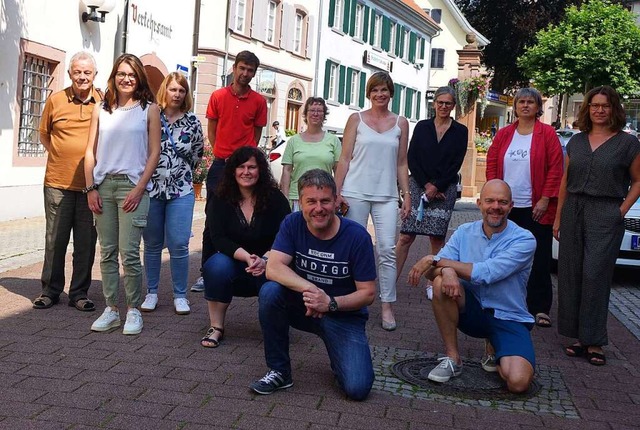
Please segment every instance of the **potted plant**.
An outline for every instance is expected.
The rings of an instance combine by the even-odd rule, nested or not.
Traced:
[[[478,153],[484,155],[487,153],[490,146],[492,142],[492,138],[490,132],[486,131],[487,132],[480,132],[476,133],[474,137],[474,141],[475,147]]]
[[[206,180],[209,170],[210,165],[214,158],[211,146],[205,142],[204,150],[203,155],[201,159],[196,167],[193,172],[193,181],[194,193],[197,200],[202,200],[201,192],[203,184]]]
[[[460,116],[463,116],[472,110],[475,104],[479,99],[480,103],[480,117],[483,118],[485,109],[488,103],[487,98],[487,94],[489,86],[489,82],[487,78],[483,76],[476,76],[461,80],[454,78],[449,81],[449,85],[453,88],[456,94],[457,104],[457,109],[459,109]]]

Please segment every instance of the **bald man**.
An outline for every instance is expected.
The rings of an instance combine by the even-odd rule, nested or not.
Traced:
[[[486,183],[482,189],[477,203],[482,215],[482,220],[465,224],[459,227],[438,255],[426,255],[412,268],[409,275],[409,283],[415,286],[423,275],[433,281],[433,310],[445,347],[446,356],[440,359],[441,363],[429,373],[428,378],[436,382],[446,382],[452,377],[459,376],[462,371],[462,361],[459,354],[457,338],[458,329],[470,337],[485,338],[485,354],[481,361],[484,370],[490,372],[498,371],[510,392],[519,393],[527,391],[533,378],[535,363],[535,357],[530,331],[534,324],[534,319],[527,309],[526,298],[526,288],[536,246],[536,240],[530,232],[518,226],[507,218],[513,206],[511,190],[505,181],[494,179]]]

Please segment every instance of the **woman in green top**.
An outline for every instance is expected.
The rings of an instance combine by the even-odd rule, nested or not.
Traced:
[[[321,169],[329,173],[333,173],[341,152],[341,143],[335,134],[324,131],[323,126],[328,110],[324,99],[319,97],[309,97],[305,103],[303,110],[303,119],[308,128],[303,132],[295,135],[288,140],[282,161],[283,169],[280,183],[283,194],[289,198],[294,211],[299,210],[298,199],[298,180],[306,171],[317,168]]]

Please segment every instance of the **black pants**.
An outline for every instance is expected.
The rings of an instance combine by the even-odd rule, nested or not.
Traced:
[[[208,207],[212,197],[223,175],[225,165],[225,161],[220,159],[215,159],[212,163],[207,176],[206,183],[206,188],[205,221],[205,225],[203,233],[201,266],[201,272],[206,262],[216,251],[212,242],[209,227],[210,221]]]
[[[542,313],[549,314],[551,308],[553,296],[551,277],[551,257],[553,233],[552,225],[543,225],[533,220],[531,207],[525,208],[513,208],[509,215],[509,219],[513,221],[521,227],[531,232],[535,238],[537,244],[531,271],[527,286],[527,304],[529,312],[534,316],[538,313]]]

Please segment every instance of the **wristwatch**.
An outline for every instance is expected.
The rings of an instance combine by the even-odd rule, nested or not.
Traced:
[[[437,267],[437,264],[441,261],[441,257],[437,255],[432,258],[432,265],[433,267]]]
[[[93,185],[88,186],[82,190],[82,193],[85,194],[89,193],[89,192],[98,188],[98,185],[94,183],[95,184],[91,184]]]
[[[328,307],[329,312],[334,312],[338,311],[338,305],[334,297],[330,296],[329,295],[330,301]]]

